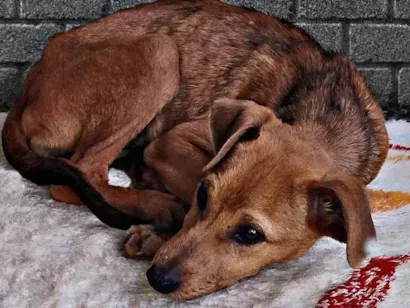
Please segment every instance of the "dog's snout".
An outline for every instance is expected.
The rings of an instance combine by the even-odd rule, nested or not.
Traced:
[[[153,265],[147,270],[147,277],[150,284],[155,290],[164,294],[168,294],[174,292],[179,288],[181,284],[174,276],[171,271],[159,266]]]

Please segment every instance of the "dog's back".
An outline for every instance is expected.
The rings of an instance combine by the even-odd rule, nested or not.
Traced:
[[[179,93],[173,104],[169,105],[169,109],[179,108],[180,113],[172,112],[178,117],[177,122],[202,115],[214,100],[221,97],[246,97],[254,100],[261,104],[272,105],[278,102],[285,95],[284,91],[292,81],[295,72],[291,72],[289,66],[284,60],[291,58],[296,50],[302,46],[321,61],[322,48],[305,33],[291,24],[261,13],[247,9],[230,6],[216,0],[170,1],[165,0],[120,11],[103,19],[86,25],[61,36],[61,40],[66,44],[91,44],[120,37],[136,37],[153,33],[169,35],[178,45],[182,78]]]

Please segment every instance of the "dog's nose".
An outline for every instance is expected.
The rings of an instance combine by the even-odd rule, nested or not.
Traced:
[[[150,284],[155,290],[164,294],[168,294],[177,290],[180,286],[180,282],[173,278],[169,270],[153,265],[147,270],[147,277]]]

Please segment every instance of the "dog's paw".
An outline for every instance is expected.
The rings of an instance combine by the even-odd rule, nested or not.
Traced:
[[[150,225],[140,225],[136,226],[132,226],[127,232],[127,235],[124,241],[124,253],[125,257],[130,258],[137,259],[148,260],[152,259],[157,251],[164,242],[164,239],[157,235],[154,231],[154,227]]]

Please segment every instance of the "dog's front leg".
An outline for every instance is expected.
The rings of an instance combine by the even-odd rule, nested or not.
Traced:
[[[202,169],[209,162],[212,157],[212,148],[207,125],[208,120],[201,120],[182,124],[170,131],[150,144],[145,151],[145,161],[149,167],[153,169],[156,175],[167,190],[186,202],[191,203],[194,194],[196,190],[197,186],[203,175]],[[173,236],[173,233],[164,233],[150,225],[132,226],[128,231],[127,236],[124,242],[124,255],[129,258],[146,259],[151,259],[163,243]]]
[[[156,175],[165,188],[174,195],[188,203],[192,202],[196,190],[199,182],[203,176],[203,169],[212,158],[214,154],[209,132],[208,121],[206,118],[191,122],[180,124],[159,138],[155,140],[145,149],[144,156],[145,163],[154,170]]]

